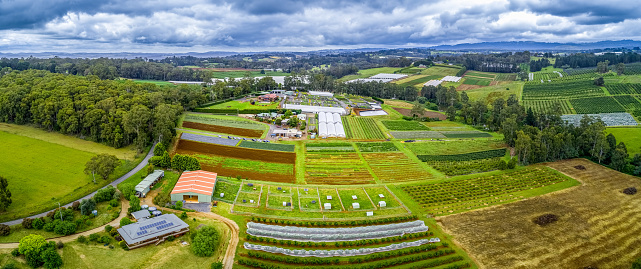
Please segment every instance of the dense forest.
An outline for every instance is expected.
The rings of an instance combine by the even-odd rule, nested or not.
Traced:
[[[163,140],[166,142],[174,136],[175,132],[174,128],[181,111],[191,109],[207,101],[207,93],[199,88],[185,86],[161,88],[153,84],[141,84],[128,81],[101,80],[96,76],[82,76],[55,74],[46,71],[28,70],[20,72],[0,73],[0,122],[35,125],[44,129],[77,136],[116,147],[121,147],[133,144],[140,150],[151,141]]]
[[[611,53],[605,53],[601,55],[596,55],[592,53],[582,53],[572,54],[567,56],[557,57],[554,66],[556,68],[573,68],[596,67],[598,62],[602,62],[609,61],[609,64],[615,65],[619,63],[630,63],[637,62],[641,61],[641,55],[633,52],[623,53],[619,54]]]

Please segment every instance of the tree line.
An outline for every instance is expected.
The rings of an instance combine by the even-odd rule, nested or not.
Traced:
[[[81,76],[54,74],[47,71],[28,70],[23,72],[14,71],[7,74],[0,74],[0,122],[19,124],[32,124],[44,129],[77,136],[90,140],[103,143],[117,148],[133,144],[141,151],[151,141],[161,140],[167,142],[176,134],[174,129],[179,115],[185,110],[189,110],[207,101],[207,94],[203,89],[186,86],[162,88],[152,84],[141,84],[128,81],[101,80],[95,76]]]
[[[603,62],[607,61],[611,64],[628,63],[641,62],[641,55],[633,52],[627,52],[619,54],[611,53],[605,53],[601,55],[596,55],[592,53],[578,53],[565,56],[557,56],[554,66],[556,68],[577,68],[596,67],[599,62]]]

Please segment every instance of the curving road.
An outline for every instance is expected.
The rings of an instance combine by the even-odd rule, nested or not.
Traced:
[[[154,147],[155,149],[156,144],[154,144],[145,157],[136,167],[124,175],[109,184],[107,184],[116,187],[117,185],[146,167],[149,160],[153,155]],[[11,221],[1,223],[11,226],[12,225],[21,224],[23,219],[24,218],[18,219]],[[37,218],[46,216],[47,213],[54,210],[50,210],[45,212],[27,217],[28,218]],[[80,201],[84,199],[88,199],[94,196],[98,192],[95,191],[77,200],[76,201]],[[74,201],[62,206],[65,207],[70,207],[75,201]]]

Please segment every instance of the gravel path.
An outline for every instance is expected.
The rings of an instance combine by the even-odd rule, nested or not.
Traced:
[[[146,167],[149,160],[153,155],[154,147],[155,149],[156,144],[154,144],[144,159],[133,169],[127,173],[116,180],[110,183],[109,185],[116,187],[117,185],[138,172]],[[1,224],[5,224],[10,226],[22,223],[22,218],[11,221],[4,222]],[[50,210],[45,212],[27,217],[30,218],[37,218],[46,216],[47,213],[54,210]],[[80,201],[84,199],[88,199],[94,196],[98,192],[95,191],[77,200],[76,201]],[[64,207],[70,207],[74,201],[72,202],[62,206]]]

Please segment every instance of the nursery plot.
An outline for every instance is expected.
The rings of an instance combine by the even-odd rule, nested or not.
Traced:
[[[306,174],[305,178],[308,184],[328,184],[337,185],[360,184],[369,184],[375,182],[372,176],[367,169],[365,164],[360,158],[357,153],[307,153],[305,163],[305,170]]]
[[[439,132],[433,131],[396,131],[394,132],[390,132],[394,138],[401,139],[412,139],[431,138],[445,138],[447,137]]]
[[[608,113],[625,112],[625,108],[624,108],[611,96],[606,96],[602,97],[598,97],[578,99],[574,99],[570,100],[570,102],[574,108],[577,114],[587,114]]]
[[[332,142],[330,143],[308,143],[304,146],[306,146],[306,151],[309,152],[354,152],[355,150],[352,144],[350,143],[336,142]]]
[[[479,264],[480,268],[588,268],[630,268],[630,263],[641,255],[641,239],[638,235],[641,228],[641,196],[623,194],[622,190],[631,186],[639,187],[639,179],[599,165],[584,159],[575,159],[550,163],[549,166],[585,183],[578,187],[488,209],[473,211],[441,218],[444,227]],[[545,226],[537,226],[532,220],[544,214],[555,214],[559,220]],[[584,166],[583,170],[576,169],[577,166]]]
[[[420,204],[432,214],[437,215],[446,215],[489,206],[496,204],[511,202],[544,192],[549,192],[555,188],[543,188],[565,182],[559,187],[564,188],[578,184],[577,181],[565,176],[558,172],[546,167],[536,166],[510,172],[459,180],[449,180],[431,184],[413,185],[406,185],[401,187],[413,200]],[[539,188],[540,191],[525,193],[523,192]]]
[[[292,194],[292,188],[288,186],[269,186],[268,188],[268,192],[271,196],[273,194],[278,195],[284,195],[291,196]]]
[[[384,201],[386,204],[386,206],[378,209],[401,207],[401,202],[395,199],[391,192],[386,188],[382,186],[380,187],[369,187],[363,188],[367,193],[372,201],[377,206],[379,205],[379,201]],[[379,195],[383,195],[382,197]]]
[[[205,124],[194,122],[185,121],[182,123],[182,127],[185,128],[200,130],[210,132],[220,133],[250,137],[259,138],[264,134],[265,130],[245,129],[226,126]]]
[[[403,145],[412,151],[415,155],[449,155],[460,154],[483,151],[494,149],[503,149],[507,146],[503,141],[499,140],[462,140],[460,141],[433,141],[427,142],[405,143]]]
[[[301,211],[315,212],[319,212],[322,211],[321,208],[322,204],[320,202],[319,198],[303,197],[301,197],[300,200],[300,207],[299,207]]]
[[[336,212],[343,211],[343,209],[342,204],[339,198],[338,192],[335,188],[331,188],[327,189],[319,188],[318,190],[319,192],[322,209],[324,212],[327,211],[338,211]],[[329,210],[325,209],[324,205],[326,204],[327,203],[331,204],[331,209]],[[329,196],[331,196],[331,199],[328,199]]]
[[[259,192],[257,193],[240,192],[237,197],[236,200],[236,205],[246,206],[251,207],[257,207],[260,205],[261,195]]]
[[[352,211],[371,210],[375,208],[370,199],[366,193],[362,188],[339,188],[337,189],[343,205],[347,211]],[[353,203],[358,203],[358,208],[353,208]],[[357,196],[355,200],[353,196]]]
[[[460,154],[442,155],[416,155],[422,161],[465,161],[485,159],[492,158],[503,157],[506,153],[506,149],[493,149],[495,150],[490,150],[475,152],[464,153]]]
[[[391,152],[398,151],[398,148],[391,142],[358,142],[360,143],[356,143],[356,144],[358,148],[361,152]]]
[[[471,85],[488,86],[489,86],[492,81],[491,79],[485,79],[479,78],[467,77],[463,80],[463,84]]]
[[[277,151],[290,152],[294,152],[295,150],[295,145],[283,144],[272,143],[258,142],[243,140],[239,145],[239,147],[257,149],[270,150]]]
[[[183,151],[179,151],[176,153],[187,154],[198,159],[201,164],[203,170],[212,171],[225,176],[246,178],[256,180],[260,180],[280,182],[294,182],[295,172],[295,164],[272,163],[268,162],[224,157],[216,155],[208,155],[197,153],[192,153]]]
[[[489,159],[484,159],[464,161],[427,161],[426,163],[434,168],[439,171],[449,176],[462,175],[484,172],[496,170],[500,169],[501,166],[504,165],[504,161],[500,158],[493,158]]]
[[[268,130],[268,125],[260,123],[250,120],[234,116],[225,116],[202,114],[187,114],[184,120],[188,122],[193,122],[219,126],[224,126],[243,129],[262,130]]]
[[[374,120],[370,118],[356,117],[342,117],[342,119],[346,134],[348,139],[366,139],[379,140],[386,139],[385,135],[379,128]]]
[[[641,104],[635,97],[628,95],[623,95],[619,96],[613,96],[613,98],[621,104],[626,110],[630,110],[641,109]]]
[[[515,81],[517,78],[517,74],[509,73],[500,73],[496,75],[495,80],[498,81]]]
[[[493,79],[498,75],[494,73],[481,72],[473,71],[467,71],[464,76],[465,77],[471,76],[474,77],[479,77],[484,78]]]
[[[282,210],[290,211],[293,210],[293,201],[291,196],[269,195],[267,197],[267,208],[271,209]]]
[[[229,203],[233,203],[240,188],[240,182],[229,181],[222,178],[223,177],[218,177],[216,181],[215,192],[214,190],[213,199]],[[220,195],[223,194],[223,197]]]
[[[388,129],[394,131],[419,131],[423,130],[427,131],[431,129],[417,121],[411,121],[399,120],[397,121],[382,121],[383,125]]]
[[[492,135],[488,133],[479,131],[441,131],[441,134],[448,138],[475,138],[488,137],[492,137]]]
[[[318,189],[315,187],[306,187],[308,186],[302,187],[302,186],[297,188],[298,193],[300,197],[307,197],[318,198]]]
[[[571,110],[569,105],[566,100],[530,100],[522,102],[526,109],[531,109],[535,112],[540,113],[554,113],[557,108],[561,111],[561,114],[572,114],[572,110]]]
[[[433,178],[433,176],[423,167],[415,161],[409,158],[403,153],[368,153],[362,155],[372,169],[375,175],[384,183],[388,183],[408,181],[423,180]]]
[[[605,92],[599,87],[594,85],[593,81],[583,80],[578,81],[566,81],[543,83],[528,82],[524,85],[523,90],[522,100],[526,101],[529,100],[553,100],[564,99],[579,98],[605,96]]]
[[[622,95],[637,94],[641,94],[641,84],[623,83],[615,83],[611,84],[606,84],[605,86],[608,91],[611,95]]]

